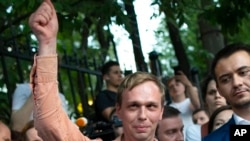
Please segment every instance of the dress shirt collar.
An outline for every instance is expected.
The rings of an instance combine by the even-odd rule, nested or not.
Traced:
[[[235,119],[235,124],[238,125],[250,125],[250,121],[248,120],[246,120],[234,113],[233,115],[234,121]]]

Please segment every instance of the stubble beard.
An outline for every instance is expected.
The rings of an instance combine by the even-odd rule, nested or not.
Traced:
[[[245,100],[243,100],[233,104],[233,108],[234,107],[238,109],[242,109],[249,108],[250,106],[250,98],[249,98]]]

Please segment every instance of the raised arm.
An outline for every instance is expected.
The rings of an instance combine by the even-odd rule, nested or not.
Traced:
[[[44,1],[36,11],[30,16],[29,20],[29,24],[33,32],[38,40],[39,44],[39,50],[38,54],[39,56],[56,54],[56,41],[58,30],[58,21],[57,17],[56,12],[53,5],[50,0],[44,0]]]
[[[189,97],[192,104],[191,106],[193,110],[200,108],[200,102],[199,98],[198,91],[197,87],[193,86],[193,85],[182,71],[180,71],[179,70],[178,75],[174,76],[177,77],[175,78],[179,80],[185,85],[186,89],[187,96]]]
[[[80,131],[76,125],[70,120],[65,112],[62,108],[60,98],[58,94],[58,90],[57,73],[58,69],[56,47],[56,40],[58,29],[58,22],[56,12],[54,7],[50,0],[45,0],[35,12],[30,16],[29,23],[31,28],[39,42],[39,48],[37,56],[35,56],[34,63],[30,75],[30,81],[32,89],[34,100],[34,119],[35,127],[38,131],[39,136],[46,141],[89,141],[90,139],[84,136]]]

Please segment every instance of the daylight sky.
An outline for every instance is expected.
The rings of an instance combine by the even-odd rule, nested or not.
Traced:
[[[153,47],[156,42],[153,31],[157,28],[159,23],[159,19],[150,19],[153,13],[153,10],[157,8],[155,7],[154,9],[151,5],[150,7],[151,0],[135,0],[134,4],[136,13],[137,15],[137,19],[139,30],[140,37],[141,41],[141,44],[144,56],[145,62],[148,63],[148,53],[152,51],[153,51]],[[136,70],[133,52],[132,41],[128,38],[128,34],[125,30],[120,27],[116,26],[112,26],[112,32],[114,33],[115,37],[114,37],[117,44],[116,47],[120,65],[122,69],[122,70],[127,69],[127,70],[132,69],[134,73]]]

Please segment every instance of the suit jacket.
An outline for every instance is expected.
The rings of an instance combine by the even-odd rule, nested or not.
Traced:
[[[214,131],[209,134],[202,139],[202,141],[230,141],[230,125],[235,125],[235,121],[233,117],[233,115],[230,120],[221,127]]]

